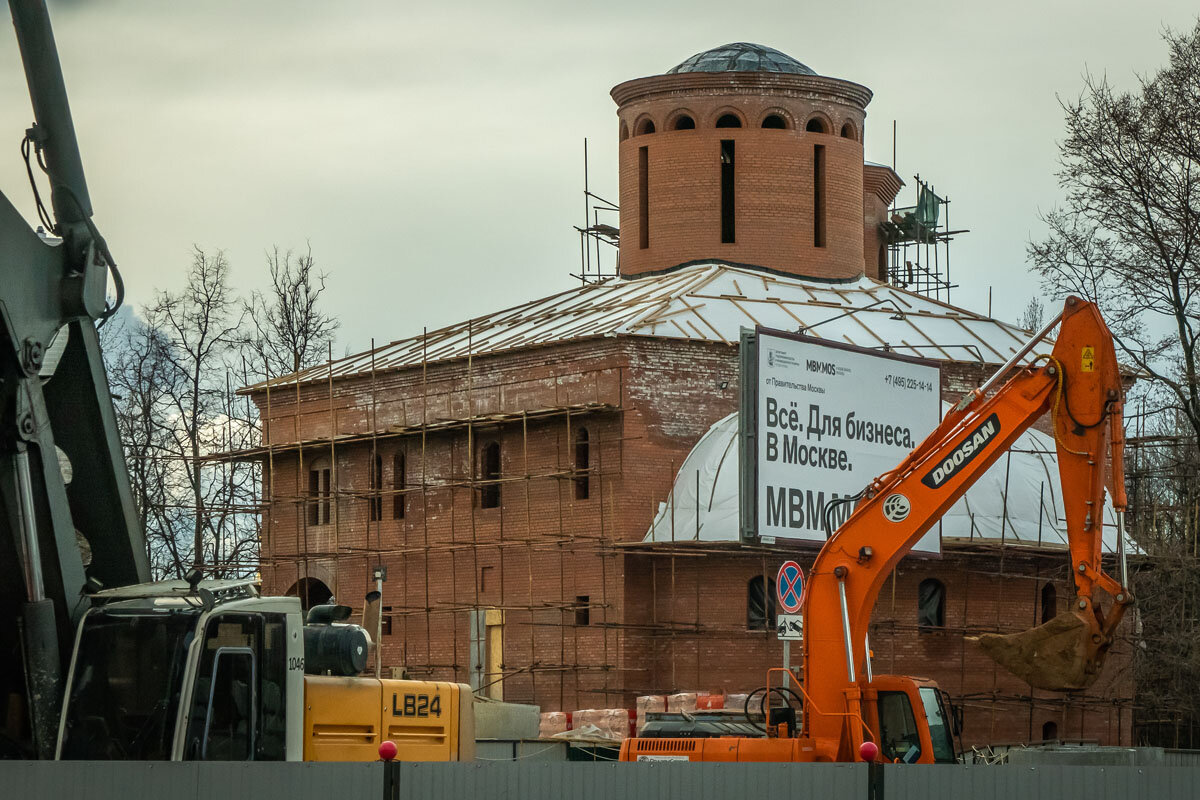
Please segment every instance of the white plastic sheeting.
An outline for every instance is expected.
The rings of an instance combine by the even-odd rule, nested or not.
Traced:
[[[710,262],[637,278],[615,278],[583,286],[383,346],[271,380],[273,387],[410,367],[415,365],[593,337],[642,336],[737,344],[741,328],[759,326],[792,331],[804,326],[812,337],[869,348],[889,348],[895,352],[945,361],[1003,364],[1028,339],[1028,333],[1008,324],[862,276],[844,283],[770,274],[757,270]]]
[[[981,543],[1066,548],[1066,525],[1053,438],[1031,428],[987,471],[945,515],[939,523],[941,542],[947,546]],[[738,412],[717,421],[696,444],[677,473],[671,498],[661,504],[644,542],[693,541],[734,542],[739,540]],[[1104,552],[1115,552],[1117,518],[1107,497],[1104,509]],[[1128,553],[1134,551],[1127,541]]]

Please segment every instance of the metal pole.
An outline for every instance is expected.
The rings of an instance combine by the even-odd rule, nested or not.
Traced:
[[[783,685],[785,688],[790,687],[790,656],[790,639],[782,639],[783,647],[783,665],[785,669],[783,676]]]
[[[383,595],[383,577],[381,571],[376,571],[376,590],[379,594],[379,613],[377,614],[376,623],[375,640],[376,644],[375,665],[376,679],[382,679],[382,635]]]
[[[20,446],[14,457],[15,462],[18,496],[18,510],[22,532],[22,543],[24,551],[25,582],[29,602],[36,603],[46,599],[45,594],[40,552],[35,516],[29,457],[26,446]]]
[[[1117,511],[1117,552],[1119,561],[1120,573],[1120,579],[1123,590],[1128,588],[1128,580],[1127,565],[1125,543],[1125,511]]]
[[[869,641],[869,633],[864,635],[864,646],[866,673],[868,683],[873,682],[873,673],[871,659],[871,653]]]
[[[848,680],[852,683],[856,682],[856,678],[847,602],[844,578],[839,578],[839,595],[842,617],[845,651],[847,666]]]
[[[58,55],[45,2],[25,2],[10,0],[9,4],[25,71],[35,117],[45,147],[43,151],[51,183],[54,212],[58,221],[74,227],[93,215]],[[72,200],[64,202],[63,188],[72,195]]]

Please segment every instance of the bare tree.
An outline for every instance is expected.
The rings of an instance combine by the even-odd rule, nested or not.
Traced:
[[[164,424],[168,401],[174,390],[174,376],[167,363],[168,343],[161,332],[149,326],[127,306],[100,329],[107,374],[113,396],[118,430],[122,441],[135,505],[141,527],[145,534],[149,561],[156,578],[182,575],[189,560],[181,550],[179,531],[188,525],[187,516],[177,497],[182,465],[168,456],[173,448],[168,426]]]
[[[339,325],[339,321],[320,310],[319,299],[325,288],[325,275],[316,271],[311,246],[299,255],[290,250],[282,252],[276,245],[267,255],[267,263],[271,279],[271,288],[266,294],[254,292],[244,306],[253,327],[249,345],[256,368],[262,368],[271,377],[300,370],[324,359],[329,345]]]
[[[232,413],[231,386],[228,375],[243,339],[243,323],[245,312],[229,284],[229,264],[223,252],[208,253],[196,246],[186,286],[179,293],[161,292],[147,314],[147,324],[166,340],[165,369],[169,377],[165,412],[158,422],[168,434],[168,457],[182,465],[182,481],[186,489],[191,525],[190,557],[194,565],[222,575],[245,556],[251,555],[258,542],[255,533],[246,529],[244,513],[253,507],[255,495],[254,465],[235,461],[211,460],[214,455],[234,451],[254,438],[254,431]]]
[[[1195,645],[1200,624],[1200,566],[1196,535],[1200,520],[1200,374],[1200,116],[1200,22],[1189,33],[1165,33],[1169,63],[1128,92],[1115,90],[1105,78],[1087,77],[1080,98],[1063,104],[1067,133],[1060,146],[1059,182],[1065,193],[1063,205],[1043,217],[1050,230],[1046,238],[1028,245],[1033,269],[1043,277],[1043,288],[1055,297],[1074,292],[1098,303],[1119,346],[1119,359],[1141,373],[1140,390],[1153,413],[1140,420],[1128,463],[1131,529],[1142,551],[1134,584],[1141,630],[1134,633],[1134,675],[1138,704],[1135,720],[1144,743],[1178,745],[1180,724],[1190,732],[1200,713],[1193,688],[1200,677],[1200,651]]]
[[[1032,332],[1036,332],[1042,328],[1044,323],[1044,306],[1036,295],[1031,297],[1017,322],[1019,327]]]
[[[1043,216],[1050,230],[1046,239],[1031,243],[1028,250],[1034,270],[1042,275],[1044,286],[1055,297],[1075,292],[1100,304],[1125,360],[1170,392],[1170,405],[1182,413],[1193,436],[1200,436],[1200,352],[1200,309],[1197,294],[1200,289],[1200,26],[1186,34],[1165,33],[1170,58],[1166,68],[1140,80],[1136,92],[1118,92],[1103,78],[1088,76],[1080,98],[1063,104],[1067,134],[1060,146],[1059,181],[1067,196],[1061,207]]]

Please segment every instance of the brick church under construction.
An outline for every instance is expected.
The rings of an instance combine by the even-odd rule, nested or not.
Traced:
[[[619,142],[619,274],[244,389],[262,413],[263,447],[240,455],[263,463],[262,576],[264,591],[361,606],[376,567],[386,567],[382,656],[385,673],[471,683],[481,695],[541,705],[543,711],[632,706],[638,696],[688,690],[744,692],[764,684],[767,667],[781,664],[782,649],[771,626],[775,573],[784,558],[809,566],[817,550],[812,544],[739,540],[738,517],[719,513],[720,474],[739,469],[727,419],[738,408],[739,330],[757,325],[940,361],[943,400],[955,401],[1007,360],[1029,333],[929,296],[898,280],[888,249],[897,232],[893,204],[904,183],[889,166],[863,162],[868,88],[824,75],[771,48],[737,43],[700,53],[664,73],[615,86]],[[964,709],[966,746],[1062,738],[1130,745],[1133,701],[1128,646],[1117,644],[1102,678],[1090,691],[1068,695],[1037,691],[997,667],[972,640],[978,633],[1021,631],[1053,616],[1073,596],[1050,439],[1033,431],[991,470],[996,480],[969,493],[940,524],[941,554],[905,557],[880,596],[870,636],[878,671],[933,677]]]

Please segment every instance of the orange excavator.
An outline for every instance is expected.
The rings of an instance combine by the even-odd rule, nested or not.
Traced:
[[[1094,304],[1071,296],[1062,312],[982,386],[963,397],[938,426],[898,467],[874,480],[849,518],[826,542],[815,559],[803,604],[805,657],[802,681],[785,668],[770,669],[762,695],[767,737],[630,738],[622,745],[621,760],[848,762],[857,760],[916,763],[954,762],[953,720],[947,697],[932,680],[910,677],[872,674],[867,630],[878,594],[900,559],[1027,429],[1049,411],[1053,427],[1065,507],[1069,550],[1076,591],[1070,610],[1036,628],[1015,635],[981,635],[979,643],[1000,665],[1037,688],[1059,691],[1085,689],[1098,678],[1115,631],[1132,599],[1125,585],[1122,384],[1111,335]],[[1102,571],[1102,530],[1106,483],[1111,488],[1118,524],[1119,581]],[[1061,322],[1052,353],[1036,357],[995,392],[991,391]],[[1098,588],[1110,596],[1105,609],[1097,599]],[[768,709],[779,698],[787,706]]]

